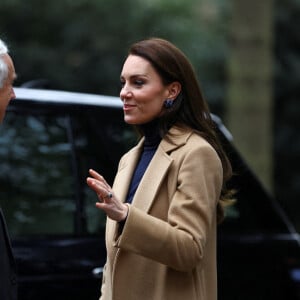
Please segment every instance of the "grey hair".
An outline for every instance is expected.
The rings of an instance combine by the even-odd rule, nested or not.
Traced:
[[[8,49],[6,44],[0,39],[0,88],[2,88],[8,75],[8,67],[3,58],[3,54],[4,55],[8,53]]]

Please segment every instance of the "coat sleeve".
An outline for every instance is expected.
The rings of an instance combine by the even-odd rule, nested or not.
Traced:
[[[163,220],[156,218],[137,208],[131,206],[129,212],[122,234],[115,240],[115,246],[125,250],[130,251],[163,264],[180,271],[187,271],[193,269],[202,259],[204,255],[207,239],[212,238],[216,238],[214,233],[212,233],[211,226],[216,219],[216,205],[219,198],[222,185],[222,165],[214,149],[209,144],[202,144],[201,146],[192,148],[184,152],[179,159],[175,158],[174,163],[178,165],[168,174],[168,178],[164,184],[169,185],[170,180],[176,180],[175,188],[171,195],[170,203],[167,215],[167,220]],[[155,203],[160,201],[160,196],[159,192]]]

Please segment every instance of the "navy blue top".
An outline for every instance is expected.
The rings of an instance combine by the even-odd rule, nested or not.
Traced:
[[[161,140],[158,130],[158,121],[154,120],[146,124],[141,125],[141,129],[142,129],[144,133],[145,139],[143,147],[143,151],[139,160],[132,178],[127,197],[126,202],[131,203],[135,193],[142,178],[148,166],[156,151]]]

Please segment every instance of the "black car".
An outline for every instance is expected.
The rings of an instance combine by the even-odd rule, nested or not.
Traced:
[[[0,129],[0,199],[12,240],[13,249],[17,262],[19,277],[19,300],[59,300],[76,299],[94,300],[99,299],[102,271],[106,258],[104,237],[105,225],[105,215],[95,208],[95,194],[87,188],[86,180],[89,167],[98,170],[112,183],[120,156],[137,142],[136,133],[124,123],[121,101],[116,97],[46,90],[15,88],[17,99],[10,103],[4,123]],[[232,163],[235,175],[228,186],[236,190],[236,203],[227,209],[227,219],[219,226],[218,238],[219,300],[274,299],[300,299],[300,249],[299,236],[279,205],[266,191],[233,146],[230,134],[218,118],[213,115],[221,139]]]

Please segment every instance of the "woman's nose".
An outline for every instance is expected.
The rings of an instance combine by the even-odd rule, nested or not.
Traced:
[[[122,100],[132,96],[132,93],[129,88],[128,85],[124,84],[122,88],[121,89],[120,93],[120,97]]]

